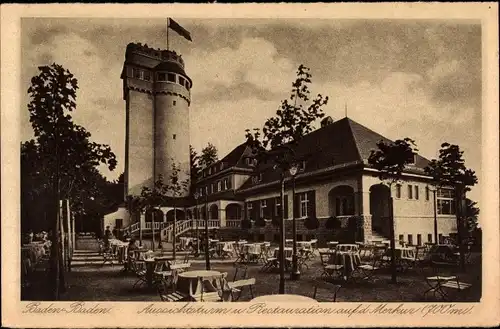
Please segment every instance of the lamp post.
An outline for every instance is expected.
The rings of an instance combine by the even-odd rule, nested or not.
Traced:
[[[200,251],[199,235],[198,220],[199,222],[198,200],[200,196],[201,195],[197,192],[195,192],[193,196],[194,196],[195,202],[195,215],[196,213],[195,219],[196,223],[195,225],[196,229],[196,233],[197,255],[199,255]]]
[[[291,279],[296,280],[300,279],[300,271],[298,267],[297,246],[297,235],[296,220],[294,211],[292,211],[293,215],[292,224],[293,246],[292,261],[292,268]],[[292,199],[293,205],[292,210],[295,209],[295,177],[298,171],[298,168],[296,164],[292,164],[289,169],[289,172],[292,177]]]
[[[282,171],[281,176],[281,202],[282,206],[281,215],[281,220],[279,228],[280,230],[279,253],[280,277],[279,294],[285,294],[285,255],[284,251],[285,241],[285,231],[284,227],[285,219],[285,210],[284,212],[285,207],[284,200],[285,200],[284,195],[285,175],[285,171]]]
[[[209,243],[208,224],[208,195],[206,195],[205,202],[205,236],[206,234],[205,241],[205,256],[206,266],[206,270],[210,270],[209,248]]]

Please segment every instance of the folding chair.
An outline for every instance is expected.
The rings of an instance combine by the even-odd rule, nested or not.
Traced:
[[[278,263],[278,259],[276,257],[272,256],[270,256],[271,252],[270,249],[267,254],[263,255],[264,256],[264,260],[263,258],[264,263],[260,270],[261,271],[267,271],[277,267]]]
[[[245,279],[239,280],[232,282],[228,282],[228,285],[231,290],[231,296],[233,301],[237,301],[241,297],[243,290],[244,287],[249,287],[252,299],[254,298],[253,290],[252,288],[255,284],[257,279],[253,278],[249,278],[251,279]],[[235,298],[233,294],[238,293],[237,297]]]
[[[323,288],[333,292],[333,298],[328,301],[335,302],[336,302],[337,294],[341,287],[341,285],[333,284],[329,282],[324,281],[315,279],[314,282],[314,290],[312,298],[316,300],[318,287],[319,288]]]
[[[381,250],[376,248],[372,249],[371,259],[369,263],[365,263],[358,266],[355,270],[360,273],[362,274],[362,279],[367,280],[371,280],[376,272],[381,268],[376,264],[380,261],[384,251]]]
[[[188,296],[186,294],[179,292],[175,291],[171,293],[168,293],[168,286],[169,286],[168,282],[164,279],[161,279],[163,280],[157,282],[157,290],[162,301],[163,302],[176,302],[186,300]]]
[[[138,261],[134,259],[130,264],[132,270],[135,274],[138,280],[134,283],[133,288],[135,288],[139,283],[139,286],[145,283],[147,283],[146,276],[146,272],[145,265],[144,261]]]
[[[237,279],[238,273],[243,273],[241,277],[241,279],[246,279],[248,267],[246,264],[234,263],[233,265],[235,269],[234,275],[233,277],[233,281],[236,281]]]
[[[343,270],[344,266],[342,265],[333,264],[329,264],[331,254],[330,253],[320,252],[320,258],[323,269],[323,273],[319,276],[322,278],[328,278],[332,279],[339,278],[343,276]]]
[[[425,279],[429,287],[429,289],[424,292],[424,298],[428,293],[432,292],[435,298],[439,295],[443,301],[450,300],[450,292],[448,291],[453,291],[459,294],[464,291],[468,290],[472,285],[465,282],[461,282],[459,276],[456,274],[446,275],[450,272],[456,272],[458,266],[454,263],[444,262],[432,262],[432,268],[434,271],[435,275],[431,276],[427,276]]]

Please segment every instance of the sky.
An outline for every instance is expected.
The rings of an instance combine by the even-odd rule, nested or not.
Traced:
[[[323,111],[335,120],[347,117],[391,139],[409,137],[416,140],[420,155],[431,159],[436,158],[442,142],[457,143],[464,152],[466,166],[475,170],[481,183],[481,112],[482,108],[481,25],[476,21],[414,20],[238,19],[174,19],[191,33],[192,43],[170,31],[169,36],[170,48],[183,55],[187,73],[193,81],[190,115],[191,144],[198,152],[209,142],[218,147],[220,159],[244,140],[245,129],[261,128],[267,118],[274,115],[282,99],[288,98],[298,65],[303,64],[312,70],[312,95],[320,93],[330,98]],[[37,67],[55,62],[70,70],[78,80],[77,108],[73,116],[76,123],[84,126],[91,133],[93,141],[110,145],[117,156],[118,166],[114,172],[101,170],[108,179],[116,179],[124,167],[125,143],[125,105],[120,77],[124,59],[126,45],[131,42],[139,42],[155,48],[166,48],[166,21],[162,19],[122,19],[22,18],[21,29],[22,65],[21,90],[27,91],[32,77],[38,74]],[[28,95],[24,92],[21,107],[21,140],[33,138],[27,109]],[[469,197],[480,202],[479,184],[469,193]]]

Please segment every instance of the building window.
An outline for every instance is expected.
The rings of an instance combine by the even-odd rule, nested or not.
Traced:
[[[176,104],[176,100],[173,100],[173,106],[177,105]]]
[[[248,202],[247,205],[247,219],[252,220],[252,216],[253,204],[250,202]]]
[[[307,217],[308,215],[308,211],[309,201],[307,195],[307,193],[302,193],[300,194],[299,195],[300,206],[299,211],[299,217]]]
[[[149,81],[151,80],[151,75],[149,71],[144,71],[144,75],[143,76],[144,80]]]
[[[179,76],[179,84],[184,86],[185,84],[185,79],[183,77]]]
[[[275,215],[276,217],[280,216],[281,204],[281,196],[280,198],[279,196],[275,198]]]
[[[396,198],[399,198],[397,199],[401,198],[401,186],[402,185],[398,184],[396,186]]]
[[[446,189],[440,188],[437,192],[437,213],[443,215],[454,215],[455,213],[454,191],[450,189]]]
[[[413,245],[413,238],[412,234],[408,234],[408,243],[409,245]]]
[[[228,188],[228,178],[225,178],[223,181],[223,190],[227,190]]]
[[[427,237],[427,241],[430,243],[432,243],[432,234],[428,234]]]
[[[208,186],[205,186],[205,195],[208,195]]]
[[[217,183],[217,189],[218,191],[222,191],[222,183],[223,182],[219,181]]]
[[[267,208],[267,200],[261,200],[260,203],[260,217],[263,218],[264,218],[265,208]]]
[[[414,188],[414,195],[416,200],[420,199],[419,198],[419,187],[415,185]]]
[[[414,153],[410,156],[409,157],[407,161],[407,164],[415,164],[416,160],[416,153]]]
[[[421,234],[417,234],[417,245],[421,246],[422,244],[422,238]]]
[[[220,163],[220,170],[222,171],[224,168],[224,163]]]
[[[208,170],[208,175],[211,175],[212,171],[212,170],[211,166]]]
[[[428,186],[426,186],[425,191],[425,195],[426,201],[429,201],[430,197],[430,190]]]
[[[166,74],[164,73],[158,73],[157,76],[157,81],[166,81]]]
[[[176,75],[171,73],[168,73],[167,76],[167,81],[172,82],[176,82]]]
[[[349,197],[344,196],[343,196],[336,197],[335,202],[336,213],[335,211],[336,216],[354,215],[354,209],[352,206],[352,199]]]
[[[398,240],[400,242],[404,242],[404,237],[401,233],[401,235],[399,235]]]
[[[139,79],[141,79],[141,71],[138,69],[134,68],[133,70],[133,74],[134,78]]]
[[[413,187],[412,185],[408,185],[408,199],[413,199]]]
[[[176,137],[176,134],[173,134],[173,138],[175,141]]]

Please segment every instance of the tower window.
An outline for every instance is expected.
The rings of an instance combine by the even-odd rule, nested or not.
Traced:
[[[176,78],[175,74],[169,73],[168,72],[167,79],[170,82],[176,82]]]
[[[174,107],[176,105],[176,101],[174,99],[173,103]]]
[[[139,79],[141,78],[141,71],[139,69],[135,69],[133,70],[134,74],[134,78]]]
[[[143,74],[144,80],[149,81],[151,80],[151,76],[149,71],[144,71],[144,76]]]
[[[185,79],[184,78],[179,76],[179,84],[183,85],[184,87],[185,83]]]
[[[173,138],[175,141],[176,137],[176,134],[173,134]]]
[[[157,81],[166,81],[166,74],[164,73],[158,73],[157,76]]]

